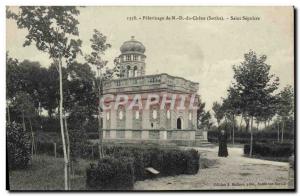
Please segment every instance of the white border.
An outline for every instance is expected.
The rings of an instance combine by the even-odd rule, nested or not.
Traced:
[[[88,6],[95,5],[106,5],[135,6],[139,5],[144,6],[152,6],[156,5],[167,6],[186,6],[190,5],[211,6],[289,6],[293,5],[297,8],[299,13],[300,4],[300,0],[254,0],[250,1],[236,0],[204,0],[200,1],[188,0],[146,0],[142,1],[134,0],[76,0],[38,0],[40,1],[32,0],[28,0],[24,1],[20,0],[2,0],[0,3],[1,7],[0,12],[0,28],[2,32],[0,38],[0,42],[2,47],[0,47],[1,60],[0,69],[0,87],[1,91],[0,102],[0,109],[1,135],[0,139],[1,143],[1,149],[2,161],[0,161],[1,169],[0,179],[1,190],[1,194],[9,195],[9,193],[6,189],[6,179],[5,156],[5,140],[6,136],[5,131],[5,88],[6,90],[5,81],[5,57],[6,51],[5,42],[6,38],[5,17],[5,6],[8,5],[84,5]],[[166,193],[163,192],[159,193],[151,193],[147,195],[157,194],[161,194],[161,193],[170,195],[175,193]],[[210,195],[223,194],[223,193],[210,192]],[[263,195],[268,193],[254,193],[256,192],[250,194]],[[51,194],[60,195],[65,193],[49,193]],[[206,193],[200,192],[196,194],[208,195]],[[297,157],[299,157],[299,147],[297,150]],[[85,195],[88,193],[80,193],[77,195]],[[299,83],[297,86],[297,92],[299,92]],[[236,194],[233,192],[229,192],[226,194]],[[296,54],[299,58],[299,49]],[[299,188],[299,179],[297,179],[298,185],[297,187]],[[297,26],[299,26],[299,20],[297,20]],[[106,193],[95,193],[98,194],[108,194]],[[299,67],[297,75],[299,76]],[[297,120],[299,123],[299,114]],[[288,195],[288,193],[284,193],[283,195]],[[127,193],[130,194],[135,194],[135,193]],[[178,193],[182,195],[182,192]],[[272,192],[267,194],[273,194]],[[36,193],[39,195],[40,193]],[[143,193],[136,193],[139,194]]]

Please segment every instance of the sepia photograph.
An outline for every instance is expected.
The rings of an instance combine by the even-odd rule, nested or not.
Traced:
[[[12,6],[6,5],[6,101],[5,105],[6,129],[6,190],[11,191],[121,191],[125,192],[148,191],[296,191],[296,170],[295,158],[296,134],[295,87],[296,75],[295,66],[295,8],[291,6],[27,6]]]

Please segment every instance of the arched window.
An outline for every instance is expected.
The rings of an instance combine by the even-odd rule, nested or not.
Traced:
[[[127,71],[126,69],[127,75],[127,77],[130,77],[130,66],[127,66]]]
[[[167,119],[170,119],[171,115],[170,117],[170,110],[167,110]]]
[[[122,70],[120,78],[121,77],[125,77],[125,70]]]
[[[123,118],[123,111],[121,109],[119,112],[119,119],[122,120]]]
[[[135,119],[139,119],[139,111],[136,111],[135,114]]]
[[[110,118],[110,113],[108,111],[106,114],[106,118],[109,122]]]
[[[137,77],[138,75],[137,67],[135,66],[133,70],[133,77]]]
[[[157,119],[157,110],[153,110],[152,115],[153,119]]]
[[[177,129],[182,129],[182,120],[183,119],[179,118],[177,120]]]

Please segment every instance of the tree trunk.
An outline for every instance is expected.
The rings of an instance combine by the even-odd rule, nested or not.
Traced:
[[[101,114],[101,103],[102,87],[102,81],[100,69],[98,69],[99,82],[98,89],[98,125],[99,141],[98,145],[99,151],[99,158],[102,158],[103,156],[103,133],[102,129]]]
[[[234,142],[235,130],[235,115],[233,115],[233,123],[232,136],[232,142],[234,146]]]
[[[250,149],[249,156],[252,157],[253,149],[253,115],[251,118],[250,133]]]
[[[52,115],[53,113],[52,109],[48,109],[48,115],[50,119],[52,119]]]
[[[25,122],[24,112],[22,112],[22,122],[23,130],[26,131],[26,127]]]
[[[249,119],[246,118],[245,120],[246,126],[246,131],[248,134],[249,130]]]
[[[69,162],[67,152],[65,137],[64,129],[63,116],[63,92],[62,75],[62,62],[61,57],[58,62],[59,66],[59,88],[60,92],[59,109],[60,122],[62,141],[63,146],[64,162],[64,178],[65,190],[69,190],[69,188],[68,181],[69,183],[68,174],[68,166]]]
[[[280,123],[277,123],[277,140],[279,143],[280,139]]]
[[[227,133],[228,128],[228,124],[227,117],[225,117],[225,130],[227,134],[228,132]],[[232,140],[231,133],[231,131],[229,127],[230,132],[229,130],[229,140]]]
[[[242,123],[243,117],[241,115],[240,123],[239,128],[240,126],[240,130],[242,133]]]
[[[257,133],[259,130],[259,122],[257,122]]]
[[[283,143],[284,134],[284,130],[285,126],[284,119],[282,122],[282,128],[281,139],[281,143]]]
[[[35,149],[35,142],[34,133],[32,127],[31,119],[29,118],[28,118],[30,126],[32,139],[31,153],[32,157],[33,157]]]
[[[10,125],[11,121],[10,116],[9,104],[7,107],[7,114],[8,122]]]
[[[68,130],[67,121],[65,114],[64,117],[65,130],[66,136],[66,140],[67,154],[69,162],[68,163],[68,182],[69,190],[71,190],[71,181],[70,177],[71,171],[71,164],[70,149],[70,142]]]

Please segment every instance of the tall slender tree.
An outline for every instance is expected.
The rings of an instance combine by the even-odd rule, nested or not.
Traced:
[[[267,59],[266,55],[257,56],[254,51],[250,51],[244,55],[244,60],[241,64],[237,66],[233,66],[234,76],[235,81],[232,87],[238,92],[238,96],[242,105],[242,110],[244,113],[245,118],[250,119],[250,156],[252,156],[253,146],[253,122],[254,118],[260,115],[266,108],[270,107],[268,102],[273,95],[274,91],[278,88],[279,83],[279,79],[272,74],[270,74],[270,65],[266,64]]]
[[[233,87],[229,87],[228,92],[227,98],[224,99],[223,102],[222,106],[224,111],[229,118],[231,123],[232,123],[232,143],[234,144],[235,140],[234,142],[235,137],[236,117],[241,114],[241,108],[243,103],[240,102],[241,98],[240,100],[239,92],[235,89]]]
[[[71,187],[69,181],[69,159],[67,149],[66,136],[68,133],[64,131],[63,113],[63,92],[62,71],[63,63],[67,64],[75,59],[77,54],[80,53],[81,40],[73,38],[79,35],[78,27],[77,26],[79,23],[76,17],[80,12],[76,7],[70,6],[19,6],[17,12],[13,12],[7,8],[7,17],[16,20],[18,28],[28,30],[23,46],[28,46],[34,44],[38,50],[47,53],[52,60],[58,65],[59,75],[59,88],[60,90],[59,105],[60,123],[63,147],[64,159],[65,165],[64,169],[65,177],[65,190],[70,190]]]
[[[94,29],[94,33],[91,39],[90,38],[92,51],[93,52],[85,57],[88,63],[94,66],[96,66],[97,72],[97,76],[98,96],[98,126],[99,140],[98,144],[99,152],[99,157],[102,158],[103,156],[103,151],[102,147],[103,143],[103,136],[102,123],[101,112],[102,114],[101,100],[103,92],[103,81],[104,77],[103,75],[104,69],[107,64],[107,61],[103,59],[103,55],[104,55],[106,50],[111,47],[111,45],[107,43],[107,39],[106,36],[96,29]]]
[[[294,91],[291,85],[287,86],[280,92],[278,96],[279,97],[278,112],[279,117],[280,115],[281,125],[281,143],[283,142],[284,136],[285,124],[289,117],[293,117],[294,113]]]
[[[223,119],[225,114],[224,113],[224,109],[223,111],[222,105],[217,102],[214,102],[212,108],[212,109],[214,112],[214,117],[215,117],[217,121],[218,127],[219,128],[221,120]]]

